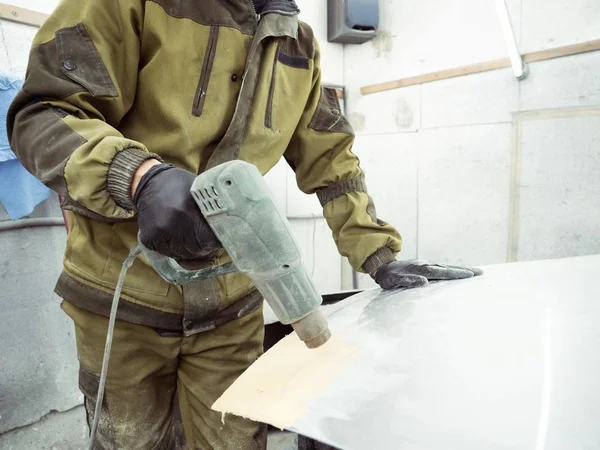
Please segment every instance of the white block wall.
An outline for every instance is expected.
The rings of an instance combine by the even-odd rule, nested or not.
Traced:
[[[344,56],[344,81],[348,89],[349,115],[358,135],[355,151],[362,158],[381,218],[397,225],[406,242],[401,258],[415,257],[450,263],[475,265],[600,253],[600,211],[598,203],[600,188],[600,121],[600,52],[529,64],[529,77],[519,83],[509,68],[364,96],[359,92],[362,86],[500,58],[507,56],[494,4],[477,0],[441,1],[381,0],[381,27],[377,40],[358,46],[346,46]],[[600,3],[587,0],[507,0],[520,52],[529,52],[600,39]]]

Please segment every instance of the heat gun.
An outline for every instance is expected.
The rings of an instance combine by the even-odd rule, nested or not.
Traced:
[[[301,254],[289,222],[276,208],[270,191],[258,169],[254,165],[241,161],[232,161],[215,167],[199,175],[192,184],[191,193],[206,220],[231,258],[232,263],[195,271],[185,269],[172,259],[142,247],[142,251],[159,275],[170,283],[180,285],[232,272],[242,272],[247,274],[282,323],[291,325],[301,340],[310,348],[315,348],[325,343],[331,335],[326,321],[319,309],[322,299],[303,265]]]

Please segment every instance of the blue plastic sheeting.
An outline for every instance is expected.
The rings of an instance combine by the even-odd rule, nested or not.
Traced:
[[[6,129],[6,119],[8,109],[13,99],[22,85],[23,79],[15,75],[0,72],[0,121],[2,125],[0,133],[0,201],[13,221],[30,215],[36,206],[48,198],[51,191],[25,169],[17,159],[11,149]]]

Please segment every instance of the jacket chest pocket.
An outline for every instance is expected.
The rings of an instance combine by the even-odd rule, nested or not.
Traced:
[[[295,56],[285,53],[278,44],[275,52],[269,89],[267,98],[264,123],[266,128],[280,130],[290,123],[294,128],[302,113],[311,88],[312,75],[310,59],[303,56]]]
[[[219,26],[211,26],[200,77],[198,86],[194,100],[193,111],[193,115],[198,117],[201,116],[203,111],[207,93],[208,93],[209,83],[213,68],[216,52],[217,44],[219,33]]]

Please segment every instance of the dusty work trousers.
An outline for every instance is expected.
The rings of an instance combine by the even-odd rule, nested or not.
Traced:
[[[177,450],[174,414],[174,397],[177,392],[183,427],[189,450],[251,449],[264,450],[266,446],[266,426],[231,415],[222,418],[221,414],[211,410],[212,404],[262,352],[264,330],[262,307],[255,312],[206,332],[189,337],[162,337],[152,328],[120,321],[116,323],[101,419],[97,435],[96,450]],[[81,367],[79,385],[84,395],[88,424],[92,424],[107,330],[108,319],[79,308],[64,301],[61,308],[74,320],[78,355]]]

